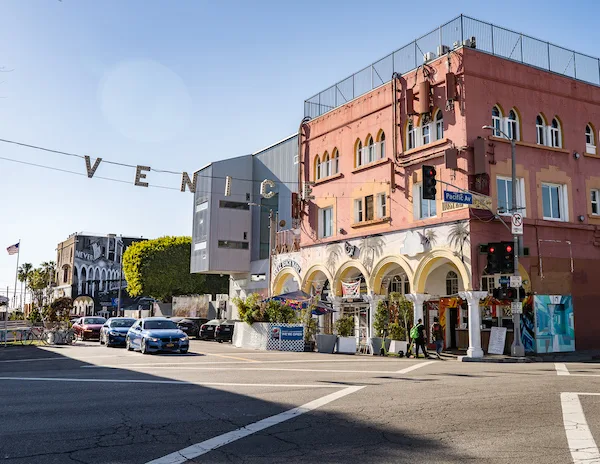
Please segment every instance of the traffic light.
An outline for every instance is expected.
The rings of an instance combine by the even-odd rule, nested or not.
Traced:
[[[422,186],[422,198],[429,200],[435,200],[437,191],[436,188],[436,183],[437,183],[435,178],[436,174],[436,170],[433,166],[429,166],[423,165],[422,168],[423,185]]]
[[[493,295],[496,299],[501,300],[514,300],[516,299],[518,290],[514,288],[510,287],[501,287],[499,288],[495,288],[493,292]]]
[[[505,274],[514,274],[514,255],[515,251],[513,242],[501,242],[499,247],[500,259],[501,266],[500,269],[500,273]]]
[[[486,273],[490,275],[500,273],[500,261],[498,251],[500,248],[501,244],[497,243],[489,243],[487,249],[487,258]]]

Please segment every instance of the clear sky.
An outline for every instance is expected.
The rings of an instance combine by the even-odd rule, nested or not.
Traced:
[[[0,138],[154,168],[192,172],[211,161],[253,152],[295,132],[304,113],[302,101],[461,13],[595,56],[599,55],[597,33],[600,4],[593,0],[532,2],[508,0],[500,2],[464,1],[459,2],[437,1],[419,2],[330,0],[293,2],[289,1],[115,0],[0,0],[0,65],[11,72],[0,73]],[[192,194],[169,190],[133,186],[134,169],[101,165],[95,175],[124,179],[126,184],[57,172],[0,160],[0,289],[14,286],[15,256],[9,256],[4,249],[21,239],[21,261],[35,264],[56,258],[56,245],[76,230],[150,237],[192,234]],[[0,143],[0,156],[86,173],[83,160]],[[152,172],[147,175],[150,184],[179,188],[181,177]]]

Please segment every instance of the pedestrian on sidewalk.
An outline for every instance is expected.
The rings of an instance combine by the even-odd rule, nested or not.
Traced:
[[[425,328],[422,322],[422,319],[418,319],[417,323],[411,330],[410,334],[415,346],[415,353],[414,357],[417,358],[419,357],[419,348],[421,348],[426,359],[429,356],[425,346],[425,341],[426,337]]]
[[[440,354],[443,348],[444,336],[442,327],[439,321],[438,317],[434,317],[434,321],[431,327],[431,334],[432,340],[436,346],[436,355],[438,359],[441,359]]]

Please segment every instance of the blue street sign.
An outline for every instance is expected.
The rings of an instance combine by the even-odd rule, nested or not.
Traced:
[[[118,298],[112,298],[111,301],[111,306],[116,308],[117,306],[118,308]]]
[[[473,204],[473,197],[471,193],[458,192],[444,191],[444,201],[449,202],[464,204]]]
[[[509,284],[510,282],[510,277],[500,277],[499,280],[499,282],[501,285],[505,284]]]

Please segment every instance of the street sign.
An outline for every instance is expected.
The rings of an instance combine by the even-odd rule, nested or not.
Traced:
[[[497,277],[497,284],[496,286],[504,285],[508,285],[510,282],[510,277],[502,276],[504,277]]]
[[[473,195],[469,193],[459,192],[444,191],[444,201],[449,202],[463,204],[467,204],[469,205],[473,203]]]
[[[523,235],[523,217],[521,213],[513,213],[511,222],[512,226],[511,228],[513,236],[514,235]]]
[[[112,298],[111,301],[111,306],[114,307],[118,307],[118,300],[120,299],[116,298]]]
[[[522,280],[521,276],[510,276],[510,287],[514,288],[518,288],[521,287],[522,284]]]
[[[512,302],[511,303],[511,310],[513,314],[521,314],[523,313],[523,309],[522,302],[518,301],[514,301]]]
[[[492,210],[492,201],[491,197],[483,195],[477,194],[472,194],[472,203],[469,207],[477,209]]]

